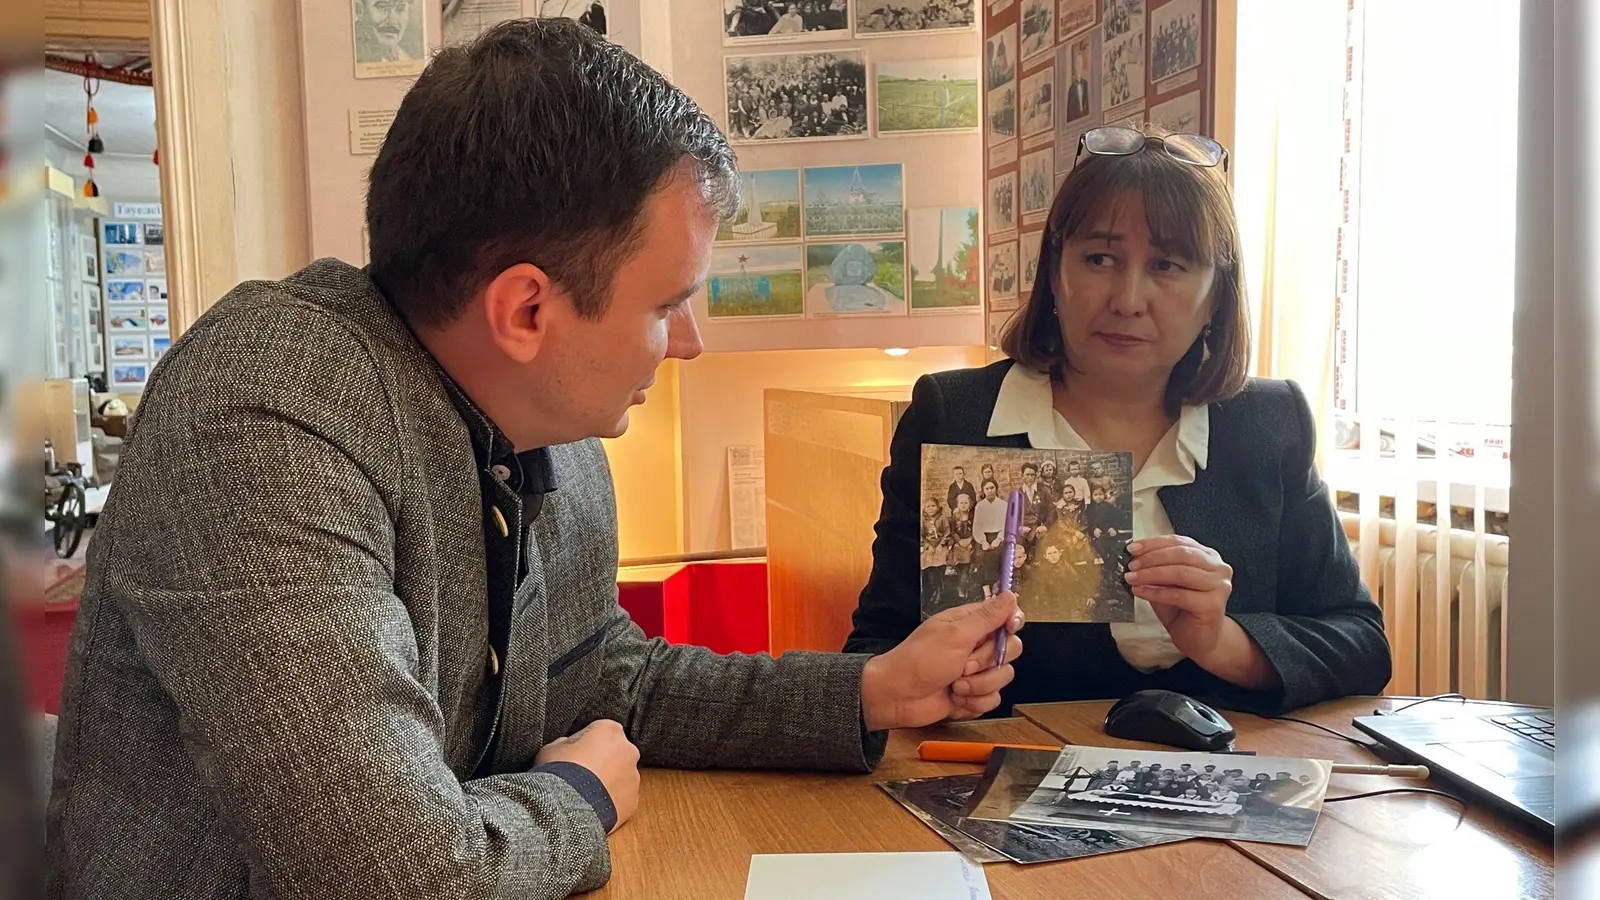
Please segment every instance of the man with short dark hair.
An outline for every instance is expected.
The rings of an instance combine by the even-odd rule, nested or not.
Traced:
[[[442,49],[403,100],[369,177],[370,271],[323,259],[282,281],[242,284],[198,320],[162,358],[142,398],[95,539],[67,676],[48,839],[51,898],[495,898],[541,900],[601,886],[611,872],[606,837],[637,805],[640,764],[870,770],[881,756],[886,729],[976,716],[994,708],[1013,668],[993,665],[992,632],[1008,629],[1007,660],[1021,651],[1011,595],[932,616],[903,646],[878,656],[796,652],[728,657],[646,638],[616,603],[616,508],[600,436],[620,435],[664,358],[693,359],[702,345],[687,303],[704,285],[717,225],[731,216],[738,191],[731,149],[707,116],[657,73],[575,21],[508,21],[469,45]]]

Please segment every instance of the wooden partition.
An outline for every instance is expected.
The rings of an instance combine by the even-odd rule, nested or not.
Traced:
[[[790,649],[838,651],[848,636],[852,613],[871,568],[873,531],[881,505],[880,479],[895,426],[910,398],[910,387],[885,389],[818,392],[768,389],[764,396],[767,534],[771,650],[775,655]]]

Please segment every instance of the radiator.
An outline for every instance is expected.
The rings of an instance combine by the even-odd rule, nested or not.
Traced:
[[[1359,510],[1339,513],[1360,565],[1362,578],[1381,607],[1386,631],[1393,650],[1394,673],[1385,693],[1425,696],[1453,692],[1475,699],[1504,698],[1504,621],[1512,607],[1507,572],[1509,537],[1489,530],[1487,521],[1507,509],[1509,443],[1504,429],[1454,423],[1421,423],[1354,416],[1334,430],[1336,446],[1324,450],[1325,470],[1330,487],[1359,496]],[[1434,503],[1436,524],[1418,521],[1418,499]],[[1362,433],[1380,435],[1381,440],[1361,441]]]

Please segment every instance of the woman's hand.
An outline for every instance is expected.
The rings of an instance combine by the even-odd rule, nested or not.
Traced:
[[[1233,570],[1216,551],[1182,535],[1166,535],[1136,541],[1127,547],[1134,558],[1125,577],[1134,595],[1150,603],[1175,645],[1188,658],[1219,677],[1245,687],[1264,688],[1277,682],[1278,674],[1259,647],[1225,611],[1231,593]]]

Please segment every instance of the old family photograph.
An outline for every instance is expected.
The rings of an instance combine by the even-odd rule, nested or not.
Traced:
[[[1132,594],[1125,580],[1133,522],[1130,454],[1067,450],[1040,450],[928,444],[922,449],[921,518],[922,615],[990,597],[999,581],[1008,496],[1015,490],[1021,493],[1022,519],[1013,555],[1013,589],[1030,622],[1108,622],[1133,620]]]
[[[977,819],[1262,842],[1304,846],[1310,842],[1327,789],[1332,763],[1322,760],[1179,751],[1150,751],[1068,745],[1061,751],[997,749],[963,813]]]

